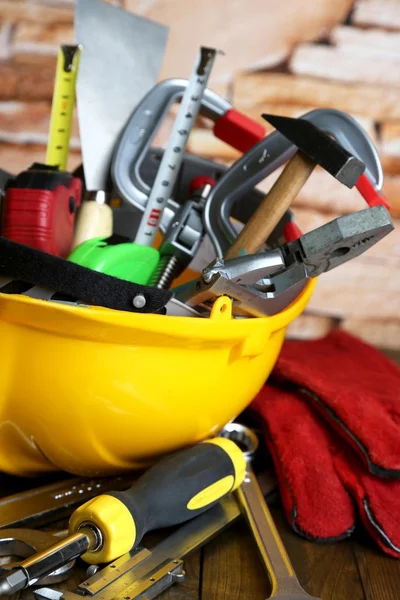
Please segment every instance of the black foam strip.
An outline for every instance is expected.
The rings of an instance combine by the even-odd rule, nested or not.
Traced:
[[[155,313],[161,310],[172,296],[172,292],[132,283],[100,273],[66,260],[0,237],[0,275],[32,284],[53,289],[57,292],[79,300],[87,304],[100,306],[117,310],[141,313]],[[135,308],[132,301],[137,294],[142,294],[146,300],[145,306],[140,309]]]

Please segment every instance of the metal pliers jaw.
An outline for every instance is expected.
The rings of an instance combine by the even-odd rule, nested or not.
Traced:
[[[383,204],[338,218],[278,248],[257,254],[225,260],[218,258],[204,269],[199,278],[172,290],[176,298],[190,306],[210,310],[213,300],[218,296],[227,295],[233,299],[233,311],[236,315],[271,316],[285,309],[301,294],[310,279],[334,268],[360,255],[393,230],[393,225],[389,214]]]

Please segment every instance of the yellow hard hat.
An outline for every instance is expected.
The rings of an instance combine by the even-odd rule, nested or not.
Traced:
[[[230,299],[223,297],[216,300],[209,318],[194,318],[132,313],[97,307],[82,307],[40,300],[20,295],[0,294],[0,470],[11,474],[30,475],[48,471],[64,470],[74,474],[88,476],[112,474],[148,465],[161,455],[200,441],[214,434],[246,408],[270,374],[282,345],[287,325],[301,313],[307,304],[316,281],[311,279],[303,292],[287,309],[272,317],[232,319]]]

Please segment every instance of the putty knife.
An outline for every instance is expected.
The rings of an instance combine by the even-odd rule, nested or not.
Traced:
[[[81,57],[76,91],[79,126],[86,188],[88,192],[88,199],[96,201],[83,204],[76,228],[74,245],[92,237],[111,235],[112,221],[111,209],[106,203],[106,195],[110,165],[113,149],[132,112],[143,97],[156,83],[162,64],[169,28],[99,0],[77,0],[75,16],[75,31],[76,43],[81,45]]]

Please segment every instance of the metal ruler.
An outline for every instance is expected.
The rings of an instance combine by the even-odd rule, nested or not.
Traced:
[[[75,86],[78,68],[80,53],[80,46],[62,45],[58,54],[50,123],[49,134],[46,158],[46,164],[53,166],[58,166],[60,170],[66,170],[68,160],[71,131],[73,111],[75,102]]]
[[[172,191],[182,162],[186,145],[192,128],[199,112],[203,95],[217,51],[211,48],[201,47],[187,87],[184,93],[177,117],[148,199],[144,213],[135,240],[139,245],[152,246],[159,228],[162,215]]]

